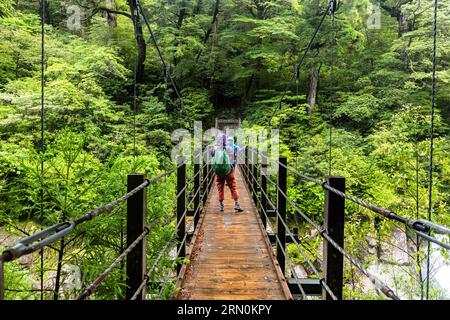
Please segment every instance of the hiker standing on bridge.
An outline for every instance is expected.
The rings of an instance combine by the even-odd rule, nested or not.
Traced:
[[[234,144],[234,137],[227,137],[226,135],[222,135],[217,144],[212,151],[212,167],[215,174],[215,179],[219,195],[220,211],[224,212],[224,194],[225,182],[230,189],[232,198],[235,202],[234,211],[241,212],[244,210],[240,207],[239,200],[239,195],[237,189],[237,183],[235,175],[235,170],[237,162],[237,152],[238,152],[244,149]]]

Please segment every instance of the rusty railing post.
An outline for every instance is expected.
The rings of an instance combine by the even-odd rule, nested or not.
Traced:
[[[201,193],[200,186],[200,178],[201,180],[200,171],[200,162],[201,152],[198,148],[194,154],[194,177],[195,175],[194,182],[194,202],[194,231],[197,226],[200,216],[200,191]]]
[[[180,252],[178,258],[184,258],[186,254],[186,245],[184,241],[185,235],[185,221],[186,213],[185,215],[186,207],[186,188],[185,190],[186,182],[186,165],[184,157],[180,157],[178,164],[182,163],[177,170],[177,196],[178,194],[177,203],[177,225],[179,225],[177,232],[177,241],[178,243],[177,248]],[[182,265],[178,260],[177,265],[177,274],[178,276],[181,269]]]
[[[129,254],[126,260],[126,299],[130,300],[141,284],[146,274],[146,242],[145,237]],[[132,196],[127,201],[127,246],[130,246],[144,231],[145,226],[146,204],[147,202],[146,187]],[[129,192],[145,182],[145,174],[130,174],[128,177],[127,190]],[[137,300],[143,300],[145,296],[145,287],[137,297]]]
[[[279,160],[278,177],[277,202],[277,236],[279,240],[277,243],[277,260],[284,275],[285,271],[285,257],[283,253],[286,249],[286,229],[284,225],[281,221],[281,218],[286,224],[286,197],[282,193],[282,192],[287,195],[287,172],[286,168],[287,164],[287,160],[286,157],[280,157]]]
[[[261,194],[260,192],[261,200],[261,212],[260,216],[263,223],[264,229],[268,228],[267,227],[267,223],[266,219],[268,204],[268,200],[266,196],[267,192],[267,177],[266,179],[267,171],[267,152],[263,151],[262,150],[261,158],[262,156],[261,162],[262,160],[261,169]]]
[[[334,193],[326,189],[325,190],[324,217],[324,226],[328,234],[339,246],[344,247],[344,225],[345,199]],[[335,248],[324,239],[323,252],[324,280],[338,299],[338,300],[342,300],[343,281],[343,255]],[[327,181],[328,185],[342,192],[345,192],[345,178],[341,177],[328,177]],[[332,300],[331,296],[323,289],[322,294],[322,298],[328,300]]]

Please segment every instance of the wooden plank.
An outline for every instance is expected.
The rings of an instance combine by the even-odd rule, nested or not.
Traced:
[[[248,190],[245,185],[242,175],[238,169],[236,173],[238,181],[238,189],[241,205],[245,211],[241,213],[236,213],[232,210],[234,203],[227,191],[225,195],[225,212],[220,212],[218,206],[218,195],[215,186],[211,192],[188,250],[189,263],[182,267],[176,286],[179,290],[174,298],[181,299],[235,300],[245,299],[249,300],[270,299],[283,300],[292,298],[286,282],[276,261],[274,253]]]

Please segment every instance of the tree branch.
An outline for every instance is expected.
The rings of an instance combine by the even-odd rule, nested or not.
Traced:
[[[98,7],[97,10],[105,11],[106,12],[112,14],[117,14],[125,16],[132,20],[133,19],[132,15],[126,12],[122,11],[114,10],[104,7]]]

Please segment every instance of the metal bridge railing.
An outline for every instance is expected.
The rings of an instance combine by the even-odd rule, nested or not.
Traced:
[[[194,173],[191,179],[186,182],[186,160],[181,157],[176,168],[167,171],[150,179],[146,179],[144,174],[134,174],[128,175],[128,192],[123,196],[107,204],[97,208],[76,219],[56,224],[20,240],[14,245],[3,252],[0,256],[0,300],[4,299],[4,275],[3,264],[50,246],[70,233],[79,225],[111,211],[123,202],[127,201],[127,248],[91,283],[84,288],[77,299],[82,300],[87,298],[95,292],[97,288],[118,265],[126,259],[126,299],[145,299],[145,289],[165,254],[176,246],[178,250],[173,262],[177,263],[177,275],[181,267],[180,259],[185,258],[189,232],[192,226],[197,227],[201,210],[205,204],[213,181],[212,168],[206,161],[206,154],[203,158],[202,167],[200,164],[201,152],[196,152],[194,159]],[[163,226],[176,220],[176,226],[169,239],[152,263],[150,268],[147,268],[146,237],[160,221],[154,221],[147,225],[146,220],[146,213],[147,195],[145,188],[176,172],[177,176],[176,210],[167,214],[162,222]],[[188,186],[193,185],[192,192],[192,200],[186,202]],[[186,217],[192,214],[192,221],[186,229]],[[168,277],[160,291],[159,298],[170,278]],[[193,210],[188,209],[193,205]]]
[[[270,159],[265,153],[258,154],[254,148],[246,147],[245,158],[239,161],[245,180],[251,191],[255,205],[259,208],[261,218],[265,228],[270,221],[268,213],[274,213],[276,218],[276,227],[275,242],[278,262],[284,273],[285,262],[290,259],[286,249],[286,236],[295,245],[319,281],[323,289],[322,296],[326,299],[342,299],[343,275],[343,261],[344,257],[360,270],[386,297],[393,299],[400,299],[390,288],[377,277],[366,270],[359,261],[352,256],[345,250],[343,245],[345,204],[346,199],[371,210],[389,219],[400,222],[411,228],[420,236],[440,245],[444,248],[449,248],[448,244],[428,236],[425,232],[432,230],[437,233],[444,234],[450,234],[449,229],[423,219],[417,220],[404,218],[390,210],[385,209],[352,196],[345,193],[345,178],[339,177],[329,177],[325,183],[316,179],[303,175],[287,165],[286,158],[281,157],[277,160]],[[288,197],[286,188],[287,172],[291,172],[302,179],[323,188],[325,193],[324,214],[324,227],[321,226],[299,209],[298,205]],[[301,247],[298,239],[290,230],[286,222],[286,206],[287,202],[291,205],[296,213],[317,231],[324,240],[324,247],[323,251],[324,259],[323,264],[324,268],[322,276]],[[273,181],[266,173],[268,161],[274,161],[278,166],[278,181]],[[277,193],[276,204],[271,201],[267,188],[268,183],[274,186]],[[292,270],[296,283],[303,299],[307,295],[294,270]]]
[[[347,194],[331,186],[327,181],[323,182],[313,178],[304,175],[292,168],[282,163],[278,160],[271,159],[261,154],[261,157],[265,157],[267,160],[272,161],[304,180],[314,183],[314,184],[339,196],[355,203],[374,212],[383,216],[388,219],[397,221],[412,229],[416,234],[428,241],[430,241],[446,249],[450,249],[450,245],[426,234],[431,231],[438,234],[450,234],[450,229],[424,219],[413,219],[405,218],[392,211],[366,201]]]

